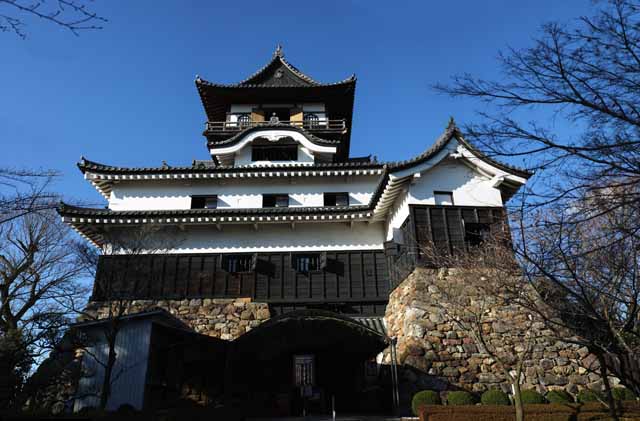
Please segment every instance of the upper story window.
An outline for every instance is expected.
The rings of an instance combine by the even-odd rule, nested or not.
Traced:
[[[321,270],[323,265],[321,255],[320,253],[306,253],[304,254],[296,254],[292,256],[292,266],[294,270],[301,273],[306,273]]]
[[[218,200],[216,195],[195,195],[191,197],[191,209],[216,209]]]
[[[288,145],[256,145],[252,146],[252,161],[298,161],[298,146],[295,144],[290,144]]]
[[[231,255],[223,256],[221,264],[222,269],[230,273],[249,272],[255,270],[255,263],[256,259],[254,255],[248,254],[244,254],[240,255]]]
[[[440,191],[434,191],[435,204],[438,205],[454,205],[453,194],[452,192]]]
[[[337,193],[324,193],[324,206],[349,206],[349,193],[345,192],[341,192]]]
[[[303,119],[304,121],[304,127],[310,129],[311,129],[315,128],[319,126],[319,122],[320,120],[317,114],[313,113],[304,113]]]
[[[263,208],[285,207],[289,207],[289,196],[286,194],[263,194]]]
[[[251,124],[251,115],[248,113],[244,114],[240,114],[237,116],[237,120],[238,126],[242,128],[249,127]]]

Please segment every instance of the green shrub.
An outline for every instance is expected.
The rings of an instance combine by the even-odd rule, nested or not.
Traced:
[[[549,403],[556,404],[561,404],[574,403],[574,399],[568,392],[561,390],[552,390],[547,393],[545,397]]]
[[[576,400],[580,403],[595,402],[599,402],[602,398],[600,393],[595,391],[595,390],[584,389],[580,391],[579,391],[577,395],[576,396]]]
[[[481,397],[481,403],[484,405],[510,405],[510,401],[508,395],[502,391],[497,389],[492,389],[494,390],[489,390],[483,393]]]
[[[612,393],[615,400],[620,401],[632,401],[636,400],[636,397],[633,391],[624,387],[617,387],[612,389]]]
[[[521,392],[521,397],[523,405],[524,404],[544,404],[547,402],[542,394],[541,394],[534,390],[525,390]]]
[[[577,393],[577,402],[582,403],[596,402],[600,402],[600,399],[602,399],[602,395],[598,392],[593,390],[585,389],[582,390]]]
[[[474,397],[471,393],[464,391],[452,391],[447,394],[447,401],[448,405],[474,405],[475,401]]]
[[[419,414],[418,410],[420,406],[427,405],[441,405],[441,400],[438,392],[430,390],[425,390],[416,393],[413,397],[412,402],[412,408],[414,415],[418,416]]]

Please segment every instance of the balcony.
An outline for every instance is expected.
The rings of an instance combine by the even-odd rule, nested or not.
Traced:
[[[343,118],[339,120],[300,121],[280,121],[275,122],[267,121],[243,121],[239,122],[223,121],[206,122],[205,127],[206,134],[223,134],[227,133],[231,134],[248,128],[277,125],[301,128],[311,132],[326,133],[346,133],[346,122]]]

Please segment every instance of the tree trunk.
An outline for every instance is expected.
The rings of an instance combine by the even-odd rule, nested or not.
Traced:
[[[608,378],[607,367],[604,355],[597,353],[598,358],[600,365],[600,369],[601,375],[605,389],[606,396],[609,410],[612,420],[617,421],[619,420],[616,408],[616,403],[612,391],[610,383]]]
[[[115,350],[115,346],[117,334],[118,332],[106,335],[108,346],[108,355],[107,362],[105,366],[105,369],[102,387],[100,395],[100,409],[105,411],[111,392],[111,382],[113,369],[115,365],[117,355]]]

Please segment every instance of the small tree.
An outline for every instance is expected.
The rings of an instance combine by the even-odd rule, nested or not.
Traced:
[[[544,324],[528,309],[520,305],[520,296],[526,293],[525,282],[514,258],[513,252],[501,234],[486,239],[480,246],[448,253],[443,253],[428,245],[422,249],[422,256],[427,261],[437,261],[439,267],[444,268],[432,283],[435,288],[434,301],[449,321],[474,342],[480,352],[493,359],[512,388],[517,421],[525,420],[520,385],[523,379],[524,362],[529,359],[537,344],[543,337]],[[501,324],[507,333],[495,339],[492,334],[492,326],[497,323]]]

